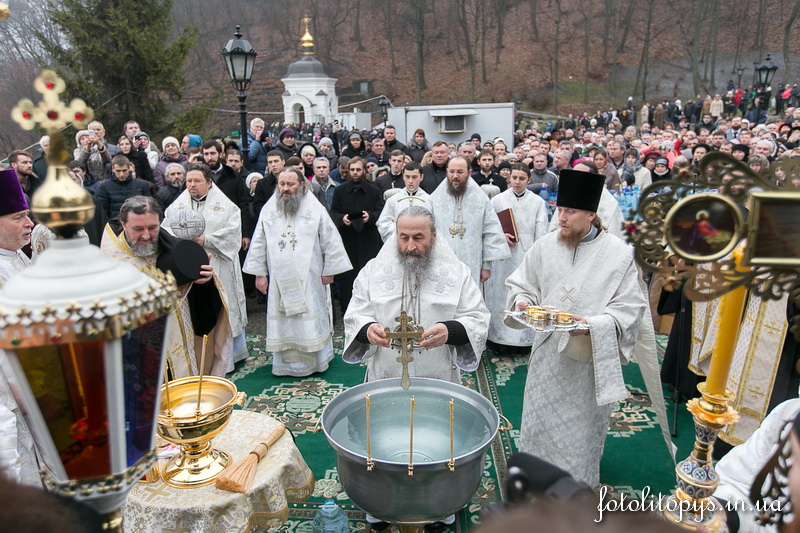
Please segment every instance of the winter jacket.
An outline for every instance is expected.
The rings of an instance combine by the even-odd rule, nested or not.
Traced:
[[[150,187],[146,181],[137,178],[133,178],[129,175],[125,180],[121,181],[115,177],[104,181],[97,186],[96,193],[96,197],[101,208],[109,219],[117,218],[121,207],[128,198],[139,195],[150,196]]]

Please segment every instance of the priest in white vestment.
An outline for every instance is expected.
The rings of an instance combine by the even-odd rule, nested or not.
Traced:
[[[394,330],[398,325],[395,319],[405,310],[417,326],[423,327],[422,339],[410,352],[414,360],[408,366],[410,376],[432,378],[461,383],[460,371],[475,371],[484,350],[489,319],[489,313],[482,299],[480,291],[467,266],[461,262],[438,234],[433,214],[422,206],[412,206],[400,213],[397,222],[396,238],[386,242],[377,256],[362,269],[355,281],[353,296],[344,318],[345,328],[343,361],[354,364],[367,360],[366,381],[402,376],[402,364],[397,362],[398,352],[387,340],[385,329]]]
[[[509,291],[507,308],[520,310],[532,305],[550,305],[561,311],[572,313],[577,321],[589,324],[590,330],[568,332],[537,333],[532,348],[525,390],[520,435],[520,451],[533,454],[566,470],[576,479],[595,487],[599,484],[599,468],[613,404],[628,397],[620,363],[627,363],[633,350],[646,302],[638,283],[632,248],[600,227],[596,212],[604,186],[604,176],[563,170],[560,176],[557,215],[561,229],[539,239],[526,254],[521,265],[507,280]]]
[[[455,156],[447,162],[447,179],[440,184],[430,198],[436,216],[437,232],[439,238],[447,242],[460,260],[467,265],[474,281],[484,283],[491,275],[490,262],[511,257],[511,253],[507,244],[499,221],[488,197],[470,176],[470,165],[463,156]]]
[[[308,191],[307,181],[297,169],[289,168],[279,174],[276,193],[272,196],[261,211],[243,268],[245,272],[256,276],[256,289],[268,295],[267,308],[266,349],[273,354],[273,374],[277,376],[305,376],[326,370],[333,357],[331,304],[329,287],[334,275],[349,271],[352,267],[338,231],[326,210]]]
[[[219,282],[218,288],[225,312],[219,313],[219,320],[209,336],[206,357],[206,367],[202,372],[221,377],[233,370],[234,363],[247,357],[245,338],[245,328],[247,324],[246,305],[241,268],[238,256],[242,240],[241,211],[212,181],[210,168],[204,164],[193,164],[187,167],[186,188],[166,210],[162,227],[173,235],[169,222],[174,212],[183,209],[190,209],[200,212],[205,220],[205,229],[202,235],[195,240],[211,254],[210,262]],[[196,353],[201,360],[202,340],[198,339],[195,344]]]
[[[396,220],[399,213],[410,206],[421,206],[429,210],[432,209],[429,195],[419,186],[423,178],[421,164],[414,162],[410,162],[403,168],[403,179],[405,187],[393,196],[386,200],[384,207],[377,222],[377,227],[383,241],[386,242],[394,238],[396,226]]]
[[[29,211],[27,202],[15,170],[0,170],[0,289],[6,281],[26,268],[30,262],[27,257],[20,249],[30,242],[31,231],[34,225],[29,216]],[[0,474],[16,482],[41,486],[33,440],[26,423],[20,411],[4,373],[0,369]]]
[[[520,163],[512,164],[511,175],[509,179],[509,188],[491,199],[492,206],[497,213],[510,209],[513,214],[517,235],[516,241],[511,234],[504,234],[511,253],[511,258],[491,262],[492,275],[484,284],[484,293],[486,304],[491,313],[488,337],[489,341],[505,346],[530,347],[533,341],[533,330],[528,328],[522,329],[511,328],[504,324],[508,289],[505,284],[506,278],[521,264],[526,252],[532,247],[533,243],[548,232],[547,209],[543,199],[526,188],[530,178],[528,167]]]

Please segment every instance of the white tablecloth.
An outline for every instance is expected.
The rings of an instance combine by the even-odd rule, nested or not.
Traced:
[[[249,530],[254,527],[278,527],[288,519],[288,502],[305,501],[314,489],[313,475],[296,447],[287,429],[279,440],[270,448],[266,456],[259,462],[250,492],[245,494],[217,490],[213,483],[202,487],[181,489],[169,486],[160,480],[150,484],[140,483],[131,491],[123,508],[125,533],[211,533]],[[219,436],[212,441],[212,446],[231,454],[232,464],[250,453],[280,423],[268,416],[248,411],[235,410],[228,425]]]

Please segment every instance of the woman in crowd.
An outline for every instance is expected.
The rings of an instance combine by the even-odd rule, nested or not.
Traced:
[[[414,138],[408,143],[407,152],[412,160],[419,163],[427,152],[431,151],[431,146],[425,137],[425,133],[423,129],[419,128],[414,132]]]
[[[154,191],[155,187],[153,176],[153,172],[144,149],[135,149],[131,140],[127,136],[123,136],[118,139],[117,145],[119,150],[119,154],[126,156],[134,167],[136,177],[144,180],[150,183],[151,191],[151,195]]]
[[[101,140],[90,130],[81,130],[75,136],[77,147],[74,151],[73,155],[75,160],[84,164],[87,170],[87,175],[85,180],[86,186],[105,180],[106,176],[106,165],[110,165],[111,161],[111,157]]]
[[[156,166],[153,170],[153,176],[155,185],[159,190],[166,185],[166,168],[170,163],[184,164],[187,160],[186,156],[180,152],[180,148],[176,137],[165,137],[162,142],[162,147],[163,151]]]
[[[361,133],[354,131],[348,136],[345,147],[341,155],[351,158],[358,157],[365,159],[367,155],[367,151],[365,149],[363,139]]]
[[[641,190],[650,185],[652,181],[650,173],[639,161],[639,154],[636,149],[632,148],[627,150],[624,154],[623,164],[618,171],[623,186],[631,187],[636,186]]]

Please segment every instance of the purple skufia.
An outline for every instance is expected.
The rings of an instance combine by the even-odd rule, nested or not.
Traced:
[[[28,210],[29,208],[17,175],[14,169],[0,170],[0,216],[6,215]]]

